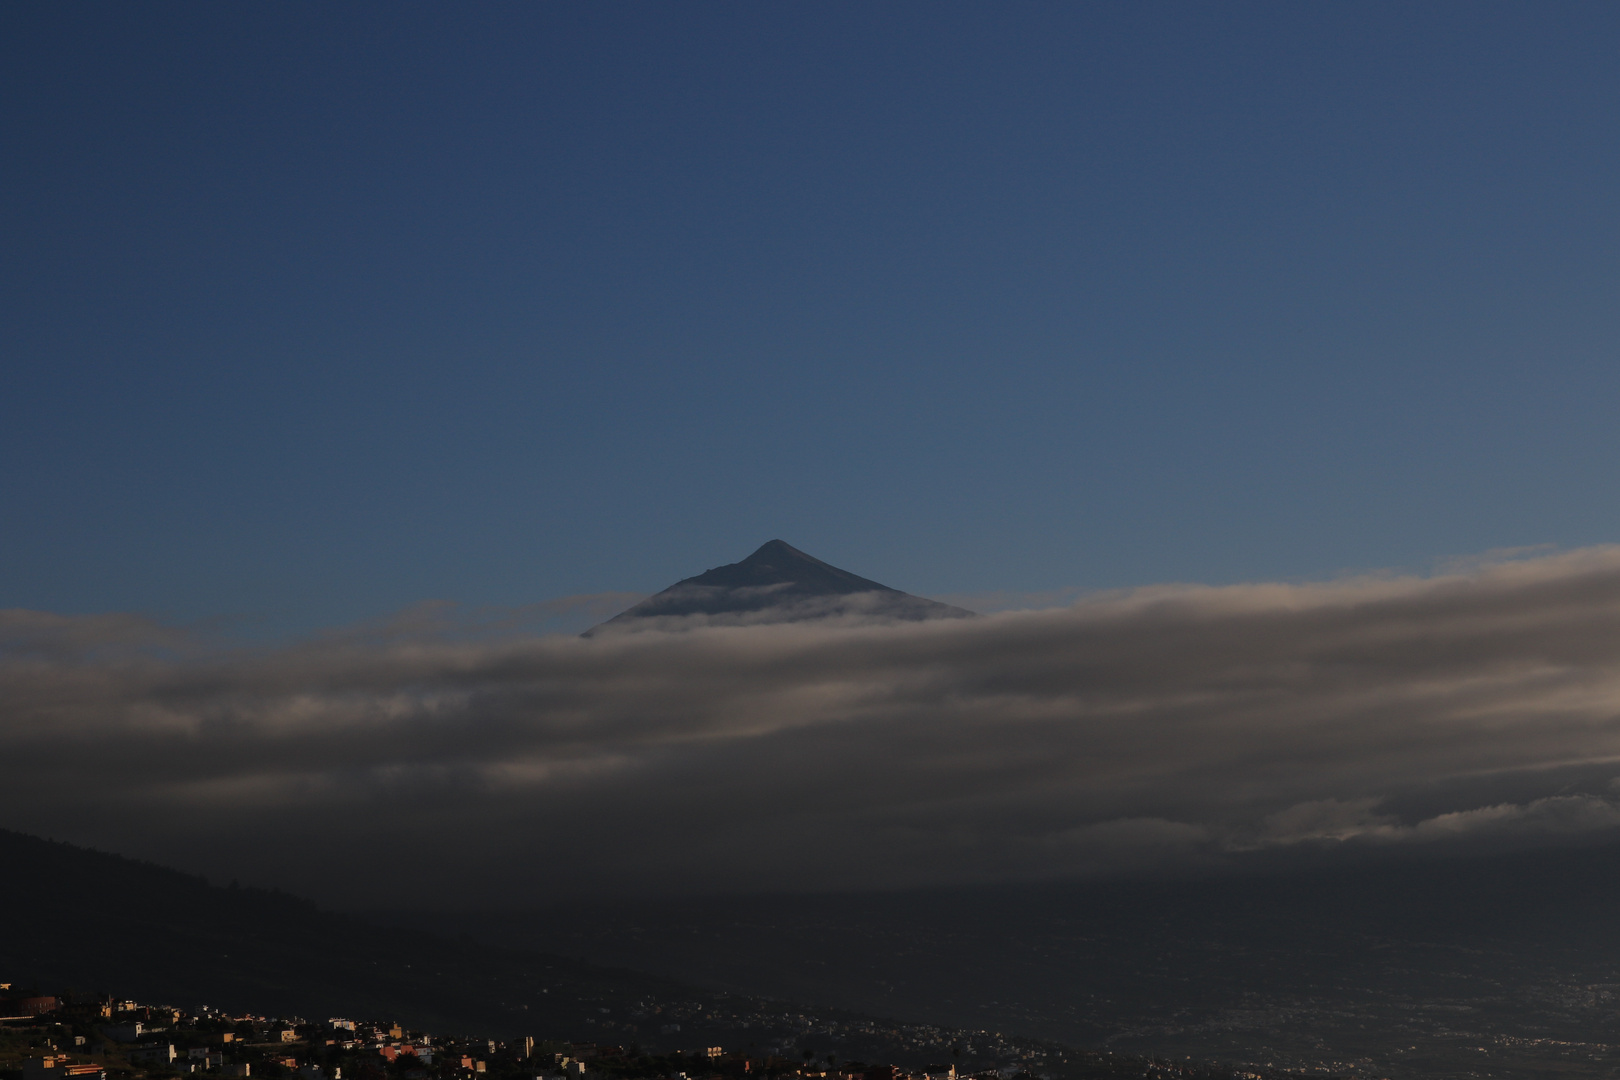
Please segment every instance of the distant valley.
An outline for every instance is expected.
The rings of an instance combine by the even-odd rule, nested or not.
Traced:
[[[1388,1077],[1607,1075],[1620,1059],[1620,847],[1599,847],[1470,859],[1398,862],[1304,873],[1158,882],[1032,885],[882,894],[744,898],[602,904],[474,916],[418,915],[407,920],[607,963],[629,964],[711,987],[782,996],[967,1027],[1007,1030],[1069,1043]]]

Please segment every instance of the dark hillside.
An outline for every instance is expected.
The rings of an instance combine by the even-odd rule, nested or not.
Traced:
[[[517,953],[422,932],[381,928],[278,892],[219,886],[163,867],[0,830],[0,861],[7,885],[0,895],[0,980],[49,989],[104,990],[184,1007],[206,1004],[221,1008],[323,1017],[340,1014],[394,1018],[426,1028],[505,1035],[538,1030],[582,1037],[596,1027],[584,1021],[643,997],[680,998],[690,994],[677,983],[550,956]]]
[[[0,892],[0,978],[25,991],[106,993],[190,1010],[204,1004],[236,1013],[389,1020],[443,1034],[597,1042],[663,1051],[722,1045],[752,1057],[815,1055],[920,1066],[959,1053],[962,1063],[980,1068],[1036,1067],[1056,1080],[1143,1075],[1142,1060],[1082,1053],[1036,1040],[887,1020],[836,1009],[811,1010],[777,1000],[700,990],[665,978],[419,931],[398,929],[320,910],[304,901],[271,891],[222,887],[158,866],[1,830],[0,855],[8,887]]]

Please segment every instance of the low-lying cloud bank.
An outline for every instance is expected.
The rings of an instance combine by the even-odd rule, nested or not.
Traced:
[[[0,824],[350,903],[528,903],[587,892],[889,886],[1109,873],[1221,862],[1239,853],[1534,843],[1606,836],[1620,829],[1620,708],[1620,548],[1602,548],[1478,568],[1455,576],[1216,588],[1159,587],[1091,598],[1061,609],[904,625],[785,625],[576,637],[454,638],[425,616],[274,650],[218,650],[134,617],[0,612]]]

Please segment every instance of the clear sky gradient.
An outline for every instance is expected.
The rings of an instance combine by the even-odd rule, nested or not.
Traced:
[[[1312,577],[1532,544],[1574,547],[1619,540],[1620,7],[1612,4],[929,4],[7,4],[0,17],[0,606],[226,620],[283,633],[372,617],[429,598],[499,606],[609,590],[652,591],[778,538],[852,571],[925,596]]]

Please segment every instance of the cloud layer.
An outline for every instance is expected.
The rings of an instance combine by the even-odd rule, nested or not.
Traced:
[[[274,650],[220,650],[134,617],[0,612],[0,824],[351,903],[522,903],[589,892],[883,886],[1124,872],[1220,862],[1247,853],[1527,843],[1604,835],[1620,827],[1620,807],[1606,783],[1620,772],[1620,549],[1603,548],[1468,569],[1442,578],[1371,578],[1320,584],[1150,588],[1089,598],[1066,608],[918,624],[725,627],[582,638],[452,634],[432,613]]]

